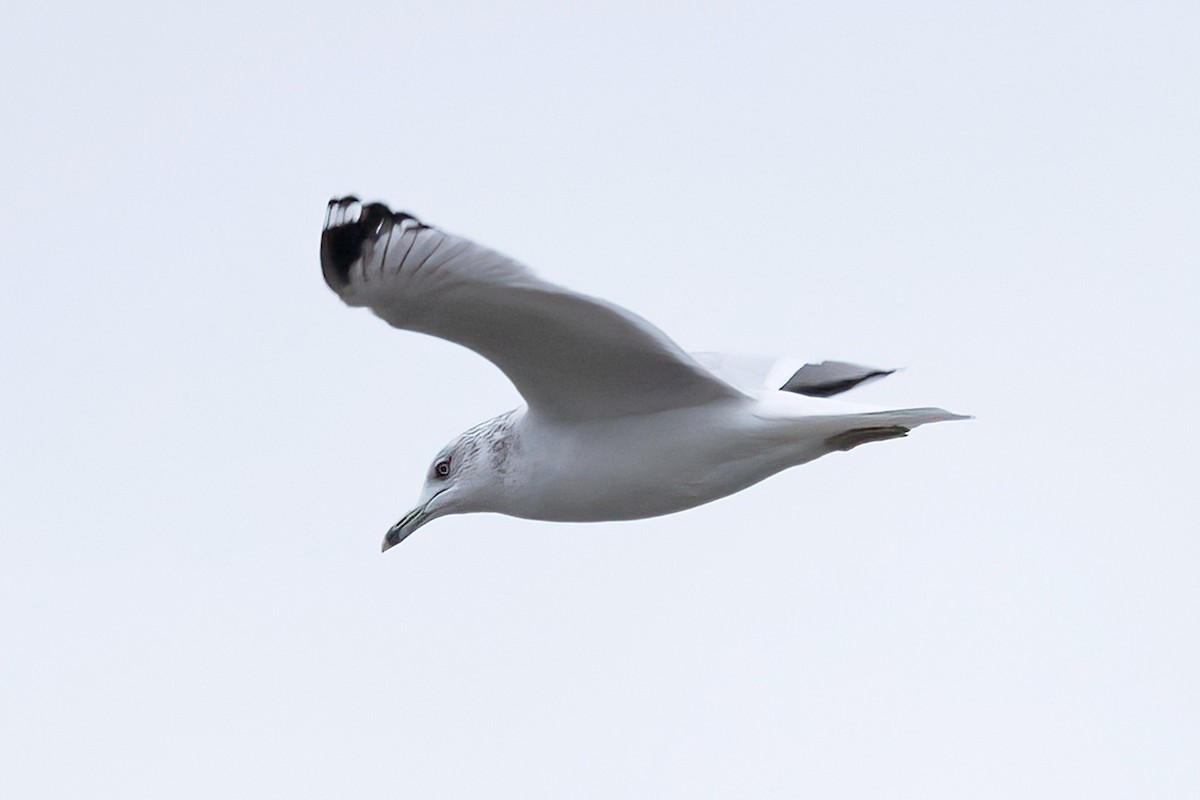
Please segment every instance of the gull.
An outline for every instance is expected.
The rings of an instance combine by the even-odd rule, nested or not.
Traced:
[[[874,408],[829,398],[892,372],[833,360],[817,363],[716,353],[688,354],[653,325],[623,307],[549,283],[518,262],[474,242],[423,223],[413,215],[349,196],[329,201],[320,248],[323,278],[348,306],[368,308],[392,326],[438,337],[471,349],[494,363],[513,382],[526,404],[473,427],[450,442],[433,458],[416,506],[387,531],[381,549],[392,548],[430,520],[453,513],[494,512],[535,520],[573,522],[627,520],[670,514],[728,496],[785,469],[867,443],[899,438],[921,424],[970,418],[937,408]]]

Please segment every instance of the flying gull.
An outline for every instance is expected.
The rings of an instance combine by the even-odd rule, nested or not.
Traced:
[[[350,196],[329,201],[321,244],[322,269],[326,283],[350,306],[365,306],[394,327],[428,334],[468,347],[493,362],[514,384],[527,404],[475,426],[450,442],[432,461],[417,506],[387,531],[382,547],[386,551],[432,519],[455,513],[490,512],[547,521],[602,521],[644,518],[677,512],[732,494],[787,468],[866,443],[902,437],[920,424],[968,418],[937,408],[880,409],[828,399],[891,372],[832,360],[815,364],[723,354],[688,354],[646,320],[616,305],[546,282],[518,262],[473,242],[425,224],[412,215]]]

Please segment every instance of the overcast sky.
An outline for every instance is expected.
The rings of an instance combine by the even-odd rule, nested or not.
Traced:
[[[590,798],[643,797],[1180,798],[1200,796],[1200,531],[1196,460],[1200,346],[1200,14],[1195,3],[598,3],[588,12],[563,3],[215,4],[7,4],[0,36],[3,136],[0,374],[3,546],[0,563],[0,788],[6,798]],[[688,348],[842,359],[907,370],[855,394],[868,403],[941,406],[977,417],[792,469],[733,497],[671,517],[623,523],[551,524],[486,515],[440,518],[382,557],[380,537],[414,502],[430,458],[456,433],[521,402],[501,373],[473,353],[348,310],[323,284],[316,253],[327,198],[346,193],[384,201],[515,256],[554,281],[614,300],[646,316]]]

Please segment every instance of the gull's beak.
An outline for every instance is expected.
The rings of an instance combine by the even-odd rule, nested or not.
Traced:
[[[390,548],[398,544],[414,532],[433,517],[426,510],[428,502],[408,512],[401,520],[391,527],[383,539],[381,551],[385,552]]]

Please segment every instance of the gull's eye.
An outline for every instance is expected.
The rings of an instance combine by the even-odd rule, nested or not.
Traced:
[[[450,472],[450,460],[447,458],[436,463],[434,469],[434,473],[436,477],[443,478],[447,477]]]

